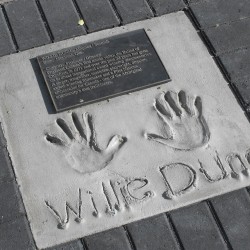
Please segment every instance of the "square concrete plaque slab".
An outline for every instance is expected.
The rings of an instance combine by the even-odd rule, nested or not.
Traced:
[[[250,155],[250,125],[218,68],[184,12],[180,12],[92,34],[73,40],[69,40],[9,56],[0,59],[0,114],[11,157],[35,240],[39,248],[44,248],[65,242],[151,216],[249,185],[250,181],[248,174]],[[53,111],[53,106],[36,58],[43,54],[144,28],[172,81],[164,84],[56,114]]]

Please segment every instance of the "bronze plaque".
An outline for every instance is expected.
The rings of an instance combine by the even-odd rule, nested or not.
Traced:
[[[68,48],[40,56],[37,58],[48,88],[55,107],[57,111],[61,111],[83,105],[110,98],[115,96],[168,82],[170,78],[147,35],[143,29],[141,29],[101,40]]]

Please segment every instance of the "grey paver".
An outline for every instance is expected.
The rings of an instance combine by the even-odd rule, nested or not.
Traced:
[[[227,51],[231,51],[240,48],[246,47],[250,45],[250,37],[249,33],[250,27],[250,19],[247,18],[239,21],[228,24],[217,26],[219,27],[212,28],[205,31],[206,34],[212,44],[214,48],[216,53],[219,54]]]
[[[226,245],[219,230],[206,202],[202,202],[194,205],[171,212],[171,217],[173,221],[175,227],[178,233],[185,250],[201,249],[206,250],[220,250],[227,249]]]
[[[3,133],[2,126],[0,122],[0,148],[5,147],[6,147],[7,143]]]
[[[0,6],[0,56],[3,56],[15,52],[15,47],[11,37],[11,35],[8,28],[7,24],[5,20],[3,12]]]
[[[87,26],[89,32],[92,32],[100,30],[107,28],[111,28],[119,25],[120,22],[109,0],[76,0],[76,2],[83,16]]]
[[[47,20],[49,24],[49,26],[52,32],[54,40],[57,41],[63,40],[69,38],[81,35],[86,34],[85,28],[82,26],[78,25],[79,17],[79,16],[76,10],[72,1],[70,0],[40,0],[40,2]],[[60,8],[57,7],[60,6]]]
[[[250,102],[250,79],[241,79],[239,80],[238,80],[234,82],[233,83],[235,87],[236,87],[244,102],[244,104],[249,106]]]
[[[201,1],[203,0],[188,0],[187,2],[190,4],[193,4]]]
[[[242,189],[237,191],[221,196],[214,198],[211,200],[214,208],[222,225],[227,236],[234,250],[235,249],[245,250],[249,249],[250,243],[250,199],[246,189]]]
[[[181,10],[185,8],[185,5],[183,1],[181,0],[149,0],[149,2],[155,11],[156,13],[156,15],[161,15],[169,13],[174,12]]]
[[[6,223],[0,225],[0,249],[3,250],[31,250],[36,249],[33,240],[28,223],[26,217],[22,217],[18,219],[17,220]]]
[[[236,81],[236,80],[245,78],[250,77],[250,62],[249,64],[250,58],[250,49],[243,49],[230,53],[224,54],[219,57],[229,76],[232,81]]]
[[[12,179],[13,179],[13,173],[11,165],[6,148],[2,147],[0,147],[0,184],[4,181],[8,181]],[[0,191],[1,193],[1,189]],[[0,206],[1,208],[1,204]]]
[[[20,50],[24,50],[43,45],[49,43],[50,39],[38,9],[34,0],[20,0],[12,2],[6,4],[5,7],[8,17],[16,39],[19,49]]]
[[[131,250],[130,244],[125,231],[124,228],[121,227],[110,230],[97,234],[89,236],[85,238],[84,239],[88,250]]]
[[[163,214],[147,219],[132,223],[127,225],[127,228],[130,234],[135,246],[137,250],[150,250],[155,249],[159,250],[172,249],[170,250],[180,249],[175,237],[174,233],[171,228],[169,221],[167,219],[166,215]]]
[[[208,1],[203,1],[199,2],[196,4],[191,5],[191,8],[195,16],[202,28],[212,26],[214,26],[218,24],[225,23],[229,22],[248,17],[250,16],[250,4],[249,0],[237,0],[239,1],[231,0],[206,0]]]
[[[145,0],[125,0],[127,1],[121,0],[113,0],[114,3],[122,19],[122,21],[124,24],[133,22],[153,17],[153,13],[150,8],[148,4]]]
[[[0,224],[5,223],[18,217],[19,217],[25,213],[24,209],[19,192],[17,189],[16,185],[17,184],[13,181],[9,182],[4,182],[0,184]]]
[[[45,249],[48,250],[85,250],[84,246],[83,245],[80,240],[76,241],[75,241],[67,243],[57,246]]]

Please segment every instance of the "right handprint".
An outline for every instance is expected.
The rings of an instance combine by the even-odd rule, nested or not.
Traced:
[[[202,103],[200,97],[191,97],[187,95],[183,90],[178,93],[172,92],[167,92],[166,94],[162,94],[160,97],[156,99],[154,103],[154,107],[158,114],[162,119],[164,123],[162,135],[160,135],[145,133],[147,139],[156,141],[178,150],[192,150],[203,146],[208,142],[210,137],[210,133],[206,122],[202,114]]]

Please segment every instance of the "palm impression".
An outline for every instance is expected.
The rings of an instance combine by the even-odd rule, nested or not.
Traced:
[[[87,113],[83,113],[80,120],[76,113],[72,113],[71,117],[73,128],[67,124],[65,120],[58,118],[56,121],[58,128],[62,130],[65,135],[65,139],[64,140],[55,135],[50,134],[46,134],[46,140],[56,146],[61,147],[64,152],[66,158],[71,167],[79,172],[83,174],[95,172],[100,170],[106,167],[113,159],[115,155],[119,150],[126,140],[126,138],[118,135],[113,136],[110,140],[105,150],[101,150],[97,144],[96,139],[96,135],[95,131],[92,117]]]
[[[202,102],[200,97],[193,97],[187,96],[183,90],[178,93],[172,92],[167,92],[166,94],[162,94],[159,98],[156,99],[154,103],[154,107],[160,117],[163,121],[163,128],[162,135],[150,134],[146,133],[145,135],[147,139],[155,141],[166,145],[175,149],[182,150],[192,150],[203,146],[208,142],[210,137],[210,133],[206,122],[202,114]]]

